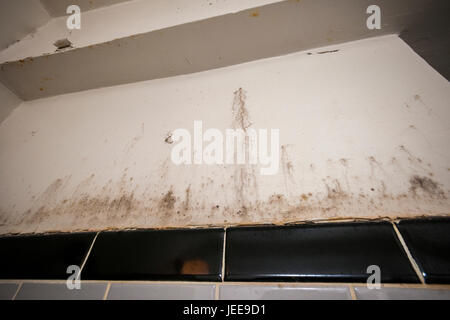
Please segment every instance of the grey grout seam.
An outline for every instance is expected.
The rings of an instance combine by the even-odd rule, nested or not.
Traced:
[[[219,300],[219,296],[220,284],[216,284],[215,286],[214,299],[215,300]]]
[[[22,287],[23,283],[24,282],[20,282],[18,285],[18,287],[16,291],[11,300],[15,300],[18,294]]]
[[[215,287],[214,301],[215,300],[219,300],[220,298],[220,290],[221,284],[223,284],[225,280],[225,267],[226,247],[226,241],[227,229],[225,226],[224,231],[223,246],[222,259],[221,278],[221,283],[217,283]]]
[[[111,282],[108,282],[104,295],[102,300],[107,300],[107,296],[108,297],[111,285]]]
[[[425,284],[425,280],[418,265],[412,255],[403,238],[403,237],[400,232],[395,223],[396,222],[391,222],[393,228],[407,255],[412,267],[416,273],[422,284]]]
[[[349,287],[349,289],[352,300],[358,300],[354,289],[353,285],[350,284]]]

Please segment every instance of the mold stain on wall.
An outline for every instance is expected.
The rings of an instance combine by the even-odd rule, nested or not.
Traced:
[[[34,205],[17,219],[18,215],[8,215],[6,210],[1,211],[1,233],[18,233],[95,230],[133,228],[158,228],[196,226],[272,223],[281,224],[311,220],[330,220],[340,218],[364,218],[375,219],[387,216],[393,218],[400,216],[421,215],[424,205],[432,209],[433,205],[449,207],[448,194],[431,177],[416,175],[405,177],[407,188],[403,193],[391,194],[382,180],[372,180],[372,184],[366,190],[356,194],[345,189],[340,180],[330,177],[322,177],[323,192],[309,192],[305,189],[293,196],[287,196],[281,188],[282,193],[275,193],[264,200],[259,200],[257,178],[254,172],[245,167],[233,170],[231,177],[235,188],[229,188],[221,182],[222,188],[211,177],[211,182],[198,189],[188,185],[184,191],[171,187],[158,195],[148,190],[138,194],[137,188],[125,172],[120,180],[101,187],[95,185],[94,176],[89,176],[76,187],[72,196],[68,197],[66,192],[71,180],[70,176],[55,180],[42,194],[35,196]],[[224,192],[229,194],[221,198],[213,196]],[[156,182],[150,188],[161,191]],[[234,176],[236,172],[240,175],[237,180]],[[220,177],[219,172],[214,178]],[[85,190],[99,190],[94,192]],[[374,188],[377,183],[380,187]]]
[[[30,233],[145,228],[164,228],[258,224],[286,224],[306,221],[348,219],[376,219],[423,215],[423,211],[432,214],[446,214],[450,204],[448,193],[434,178],[433,168],[429,162],[416,156],[404,145],[399,145],[392,156],[382,160],[370,156],[360,159],[341,158],[327,160],[322,163],[303,161],[296,153],[296,145],[286,144],[280,146],[280,173],[269,180],[259,175],[258,165],[242,164],[222,165],[206,170],[194,169],[199,176],[192,182],[185,173],[191,169],[172,165],[169,153],[152,175],[142,177],[133,175],[128,167],[115,174],[104,184],[99,184],[95,173],[78,182],[70,175],[56,179],[42,192],[31,196],[32,205],[24,212],[17,212],[14,207],[8,208],[0,207],[0,233]],[[233,92],[231,108],[231,127],[248,133],[253,124],[247,104],[247,92],[240,88]],[[145,142],[145,126],[143,122],[135,135],[124,147],[125,158],[140,143]],[[353,163],[365,163],[366,170],[364,174],[356,173]],[[393,175],[400,181],[401,191],[391,185],[390,179]],[[169,131],[160,142],[169,145],[173,142]],[[244,142],[244,150],[249,150],[249,139]],[[177,177],[175,185],[173,177]]]
[[[236,209],[237,209],[236,214],[240,216],[245,216],[248,214],[248,210],[254,206],[258,196],[258,188],[256,175],[257,173],[257,169],[255,165],[250,165],[248,161],[245,161],[245,164],[238,164],[235,160],[234,171],[232,176],[234,185]],[[241,87],[235,92],[232,106],[232,119],[231,128],[242,130],[246,136],[248,135],[248,129],[252,124],[250,120],[250,116],[246,106],[246,93]],[[247,151],[249,150],[250,143],[247,137],[243,143],[242,149]],[[236,148],[242,147],[236,143]],[[248,154],[245,155],[248,159]]]

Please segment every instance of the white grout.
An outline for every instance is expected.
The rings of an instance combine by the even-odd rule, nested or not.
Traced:
[[[222,273],[221,271],[222,282],[224,282],[225,274],[225,268],[226,246],[226,242],[227,228],[224,228],[224,232],[223,247],[222,265]]]
[[[80,271],[77,278],[80,279],[82,271],[85,265],[90,254],[96,240],[98,235],[99,235],[100,231],[98,232],[97,232],[93,240],[89,249],[81,266]]]
[[[405,251],[412,266],[412,267],[416,273],[422,284],[425,284],[425,280],[415,260],[409,250],[402,236],[395,223],[396,222],[391,222],[392,225],[395,231],[397,236],[401,243]]]

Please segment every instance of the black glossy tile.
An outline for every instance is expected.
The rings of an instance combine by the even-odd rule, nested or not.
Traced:
[[[121,280],[198,280],[221,281],[223,243],[224,229],[187,229],[185,230],[164,230],[105,232],[100,233],[95,243],[82,274],[82,279]]]
[[[0,279],[66,279],[70,276],[66,272],[69,265],[76,265],[81,267],[83,261],[95,236],[95,233],[75,233],[73,234],[61,234],[29,236],[22,236],[0,237]]]
[[[369,265],[378,265],[381,270],[381,281],[385,283],[392,282],[415,282],[419,281],[396,235],[392,225],[384,222],[378,223],[339,223],[285,227],[252,227],[227,229],[225,280],[236,281],[311,281],[366,282],[369,275],[366,272]]]
[[[427,283],[450,283],[450,218],[434,218],[430,219],[410,220],[403,220],[398,223],[398,227],[411,253],[422,272]]]

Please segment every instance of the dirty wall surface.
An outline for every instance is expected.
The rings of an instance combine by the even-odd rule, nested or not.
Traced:
[[[450,213],[450,104],[449,83],[429,66],[396,36],[388,36],[244,64],[195,74],[82,92],[22,103],[0,126],[0,234],[19,233],[94,230],[121,228],[149,228],[274,223],[281,224],[300,221],[363,218],[404,217],[426,215],[446,215]],[[279,169],[276,175],[260,175],[260,164],[208,164],[174,165],[170,154],[176,143],[171,137],[174,129],[183,128],[192,133],[195,120],[203,122],[203,130],[215,128],[224,133],[226,129],[280,129]]]

